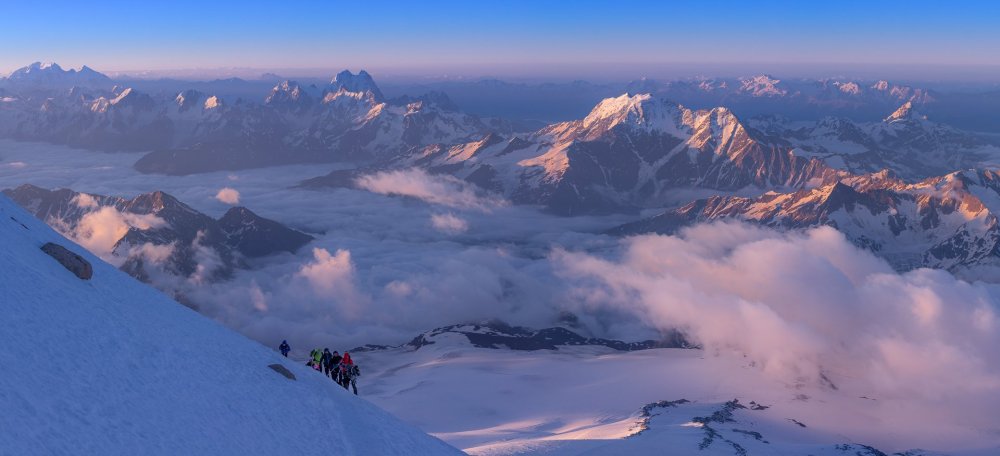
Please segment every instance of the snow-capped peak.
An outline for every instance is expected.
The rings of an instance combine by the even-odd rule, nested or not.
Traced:
[[[855,82],[838,82],[834,83],[841,92],[850,95],[861,95],[861,89],[859,85]]]
[[[750,94],[755,97],[764,97],[783,96],[787,94],[787,90],[778,87],[782,80],[775,79],[772,75],[762,74],[753,77],[740,79],[741,85],[740,90]]]
[[[13,71],[8,76],[9,79],[14,80],[21,79],[33,74],[36,75],[40,72],[63,72],[62,68],[57,64],[49,62],[47,63],[35,62],[31,64]]]
[[[687,136],[689,134],[678,131],[685,122],[685,117],[690,117],[689,110],[671,101],[646,93],[633,95],[625,94],[618,97],[604,99],[579,123],[589,137],[605,132],[619,125],[624,125],[663,132],[679,137]]]
[[[926,120],[926,117],[922,115],[915,110],[911,101],[907,101],[889,116],[883,120],[888,123],[907,120]]]
[[[364,70],[360,70],[358,74],[354,74],[349,70],[344,70],[336,75],[336,76],[331,82],[332,91],[337,91],[344,90],[349,92],[362,93],[367,92],[373,94],[377,101],[383,101],[383,96],[370,74]]]
[[[599,103],[592,110],[583,120],[583,127],[589,129],[597,125],[614,125],[622,123],[641,123],[645,117],[643,104],[653,98],[649,93],[632,95],[626,94],[617,97],[604,99]]]
[[[59,64],[35,62],[29,65],[13,71],[8,75],[7,80],[13,83],[55,86],[59,87],[85,85],[105,84],[110,82],[110,78],[85,66],[78,71],[74,69],[64,70]]]
[[[274,87],[265,99],[265,104],[274,106],[299,107],[305,107],[311,103],[312,99],[306,91],[295,81],[285,80]]]
[[[97,98],[92,104],[90,109],[94,112],[106,112],[112,105],[117,109],[128,108],[130,107],[137,110],[147,111],[155,108],[157,102],[150,96],[133,89],[129,87],[124,89],[115,97],[109,100],[104,97]]]
[[[890,84],[888,81],[884,80],[879,80],[870,87],[873,89],[879,91],[885,91],[889,89],[890,88]]]
[[[222,106],[222,100],[217,96],[212,96],[207,98],[204,104],[204,109],[214,109]]]

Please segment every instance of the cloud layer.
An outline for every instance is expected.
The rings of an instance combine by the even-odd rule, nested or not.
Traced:
[[[932,405],[941,413],[954,413],[953,419],[986,420],[1000,404],[1000,325],[996,287],[968,284],[943,271],[922,269],[902,274],[892,271],[883,261],[849,243],[842,234],[826,226],[803,233],[782,234],[753,226],[720,223],[689,228],[678,236],[640,236],[623,241],[622,251],[609,258],[558,250],[552,255],[561,276],[575,283],[576,311],[587,314],[608,310],[625,312],[664,331],[678,327],[710,353],[733,354],[751,360],[755,366],[787,384],[809,384],[848,389],[873,397],[903,399]]]

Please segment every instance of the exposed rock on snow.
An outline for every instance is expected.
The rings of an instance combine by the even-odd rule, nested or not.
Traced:
[[[281,364],[269,364],[268,367],[285,377],[291,380],[297,380],[294,374]]]
[[[62,246],[51,242],[48,242],[41,247],[41,250],[56,260],[64,267],[82,280],[90,280],[93,275],[93,270],[91,264],[81,256],[76,254]]]

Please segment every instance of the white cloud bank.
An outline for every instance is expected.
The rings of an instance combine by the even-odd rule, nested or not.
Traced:
[[[497,197],[483,194],[474,186],[450,175],[432,175],[421,169],[413,168],[404,170],[386,171],[360,177],[356,181],[357,187],[379,194],[405,196],[419,199],[432,204],[461,209],[470,209],[487,212],[497,207],[506,206],[508,202]]]
[[[846,389],[873,396],[935,405],[927,409],[952,414],[957,420],[987,420],[1000,404],[1000,325],[995,287],[961,282],[945,271],[922,269],[899,275],[882,261],[849,243],[842,234],[827,226],[789,235],[741,224],[714,224],[691,228],[676,236],[637,236],[623,241],[623,253],[613,260],[588,254],[557,251],[551,256],[564,277],[577,283],[573,293],[581,304],[578,311],[591,313],[609,309],[629,313],[662,330],[679,328],[710,353],[730,353],[746,357],[763,371],[791,385],[807,382]]]

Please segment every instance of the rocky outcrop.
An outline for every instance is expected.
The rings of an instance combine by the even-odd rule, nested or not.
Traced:
[[[69,271],[82,280],[90,280],[93,275],[93,269],[91,264],[81,256],[73,252],[58,244],[49,242],[42,246],[41,250],[57,261]]]

